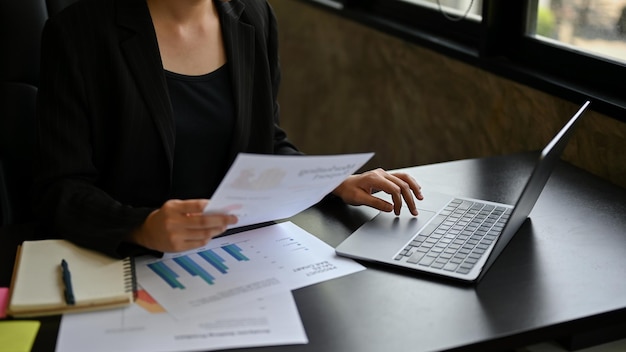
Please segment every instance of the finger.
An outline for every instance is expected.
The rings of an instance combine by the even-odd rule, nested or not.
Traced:
[[[423,200],[423,195],[421,191],[421,187],[417,181],[411,176],[407,174],[403,173],[394,173],[393,175],[401,179],[407,183],[412,191],[416,198],[420,200]]]
[[[209,239],[226,231],[228,225],[235,223],[237,218],[231,215],[212,214],[210,215],[199,215],[179,216],[180,220],[172,221],[170,226],[167,227],[169,240],[172,243],[183,241],[189,241]]]
[[[401,188],[395,188],[393,192],[391,194],[393,202],[394,212],[396,215],[400,215],[403,202],[402,199],[402,195]]]
[[[226,229],[225,227],[223,228],[214,228],[207,230],[189,230],[184,233],[179,233],[176,238],[171,244],[176,252],[198,248],[206,245],[215,237],[223,233]]]
[[[208,200],[204,199],[192,199],[188,200],[171,200],[166,202],[163,207],[166,211],[178,213],[186,215],[187,214],[201,214],[208,203]]]
[[[186,227],[190,229],[199,229],[224,228],[229,225],[236,223],[238,219],[235,215],[225,214],[192,214],[186,218],[187,223]]]
[[[402,196],[407,205],[408,208],[412,215],[418,215],[418,212],[414,196],[412,191],[407,184],[406,187],[401,187]]]
[[[399,186],[402,197],[406,203],[408,208],[412,215],[418,215],[418,212],[414,196],[419,197],[415,192],[416,187],[419,194],[419,186],[415,180],[409,175],[405,174],[395,174],[390,176],[395,177],[394,182]]]
[[[388,213],[395,209],[392,204],[377,197],[364,193],[364,197],[359,199],[358,204],[362,205],[366,205],[384,212]]]
[[[412,206],[411,212],[413,213],[416,211],[409,186],[406,182],[399,178],[391,174],[382,171],[382,176],[380,179],[379,188],[383,191],[389,194],[392,198],[394,212],[397,216],[401,213],[401,209],[403,204],[403,198],[408,198],[407,203],[410,207]]]
[[[173,245],[172,249],[168,250],[170,252],[181,252],[190,250],[202,247],[206,245],[211,240],[203,240],[205,239],[199,240],[194,240],[188,239],[190,240],[186,240],[178,242],[174,245]]]
[[[226,231],[226,227],[216,227],[209,229],[193,230],[189,230],[186,235],[185,241],[202,241],[207,242],[217,236],[222,234]]]

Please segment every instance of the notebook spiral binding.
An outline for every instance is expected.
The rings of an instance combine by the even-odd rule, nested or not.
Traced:
[[[134,259],[132,257],[124,258],[124,264],[123,262],[124,270],[124,277],[125,291],[130,293],[131,291],[133,294],[133,299],[136,299],[137,293],[137,285],[135,265]]]

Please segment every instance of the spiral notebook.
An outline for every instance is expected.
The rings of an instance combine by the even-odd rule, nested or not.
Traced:
[[[133,258],[119,259],[113,258],[97,252],[77,246],[67,240],[41,240],[39,241],[26,241],[18,248],[11,286],[8,314],[15,317],[30,317],[105,309],[125,306],[133,303],[136,283]],[[70,285],[74,301],[69,303],[66,294],[67,285],[63,277],[62,263],[63,259],[67,264],[71,279]]]

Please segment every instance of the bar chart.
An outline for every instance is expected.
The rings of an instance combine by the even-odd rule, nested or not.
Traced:
[[[246,262],[251,260],[247,256],[242,253],[242,249],[236,244],[229,244],[213,249],[208,249],[197,252],[195,255],[185,255],[178,257],[172,258],[171,262],[167,261],[160,261],[146,265],[169,286],[174,289],[185,289],[185,285],[178,280],[180,276],[174,268],[170,267],[174,264],[181,268],[188,274],[192,276],[201,279],[209,285],[214,285],[216,278],[203,264],[206,263],[211,268],[224,275],[228,273],[229,267],[225,258],[226,255],[233,260],[240,262]],[[203,263],[194,258],[196,256],[201,258]]]
[[[285,222],[213,239],[204,247],[181,253],[166,253],[160,258],[148,256],[139,257],[135,260],[138,283],[145,289],[171,314],[180,319],[202,314],[209,314],[239,306],[245,302],[279,292],[288,291],[364,268],[350,260],[336,256],[332,247],[290,222]]]

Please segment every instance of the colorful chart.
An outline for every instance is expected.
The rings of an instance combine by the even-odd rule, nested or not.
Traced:
[[[137,295],[135,301],[136,304],[141,307],[146,311],[153,314],[166,312],[164,308],[155,300],[150,296],[146,290],[141,289],[136,292]]]
[[[186,255],[174,258],[170,261],[160,261],[146,265],[173,289],[185,289],[185,285],[179,280],[180,275],[171,265],[175,264],[191,276],[200,278],[209,285],[215,284],[216,277],[210,273],[203,263],[198,261],[198,257],[202,259],[218,272],[224,275],[228,273],[229,268],[227,262],[223,257],[227,255],[236,261],[240,262],[251,261],[248,257],[242,253],[242,249],[236,244],[229,244],[213,249],[209,249],[201,251],[192,255]]]

